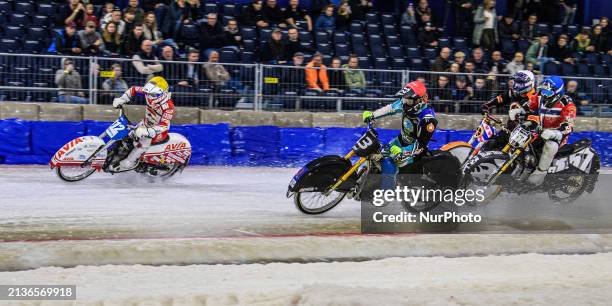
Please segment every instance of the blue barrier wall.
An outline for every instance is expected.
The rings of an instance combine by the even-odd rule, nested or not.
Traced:
[[[364,132],[365,128],[280,128],[275,126],[233,127],[227,124],[195,124],[193,125],[173,125],[171,130],[187,137],[192,145],[192,157],[191,164],[200,165],[287,166],[299,166],[316,157],[328,154],[344,155]],[[63,145],[72,139],[85,135],[100,135],[111,123],[90,121],[74,122],[58,122],[28,121],[17,119],[0,120],[0,163],[9,164],[47,164],[55,152]],[[600,155],[604,165],[612,165],[612,132],[579,132],[571,134],[570,143],[585,137],[592,139],[594,147]],[[461,130],[436,130],[429,147],[436,149],[449,141],[468,140],[473,131]],[[386,143],[399,134],[397,130],[377,129],[381,140]]]

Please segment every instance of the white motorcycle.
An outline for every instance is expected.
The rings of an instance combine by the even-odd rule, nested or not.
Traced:
[[[57,174],[62,180],[70,182],[81,181],[97,171],[103,171],[109,173],[116,173],[109,169],[111,165],[125,158],[133,148],[134,144],[129,132],[135,128],[124,114],[124,110],[120,107],[119,118],[114,122],[99,136],[82,136],[68,142],[57,151],[50,162],[51,169],[55,169]],[[133,171],[154,177],[168,178],[183,170],[188,165],[191,155],[191,143],[183,136],[176,133],[168,133],[168,137],[164,141],[152,144],[144,154],[140,157],[136,166],[119,172]],[[108,137],[107,142],[103,139]]]

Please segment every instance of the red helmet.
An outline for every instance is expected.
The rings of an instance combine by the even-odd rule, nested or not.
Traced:
[[[405,111],[420,111],[426,105],[428,101],[428,97],[426,87],[422,82],[418,81],[412,81],[404,86],[401,90],[397,92],[395,96],[402,99],[403,106]]]

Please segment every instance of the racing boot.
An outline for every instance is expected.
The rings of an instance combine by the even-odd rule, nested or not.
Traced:
[[[138,163],[138,159],[140,158],[142,154],[146,152],[146,148],[142,147],[136,147],[130,152],[128,156],[119,162],[112,165],[109,169],[113,172],[122,172],[126,171],[131,170],[136,167]]]

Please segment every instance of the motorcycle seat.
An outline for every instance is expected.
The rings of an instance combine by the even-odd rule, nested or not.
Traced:
[[[156,145],[163,144],[168,142],[170,138],[167,134],[166,137],[161,140],[157,141],[154,141],[150,144],[152,145]]]
[[[584,148],[587,147],[591,146],[591,140],[587,139],[588,138],[584,138],[572,144],[567,144],[561,147],[558,151],[555,157],[562,157],[571,155],[574,152]]]

